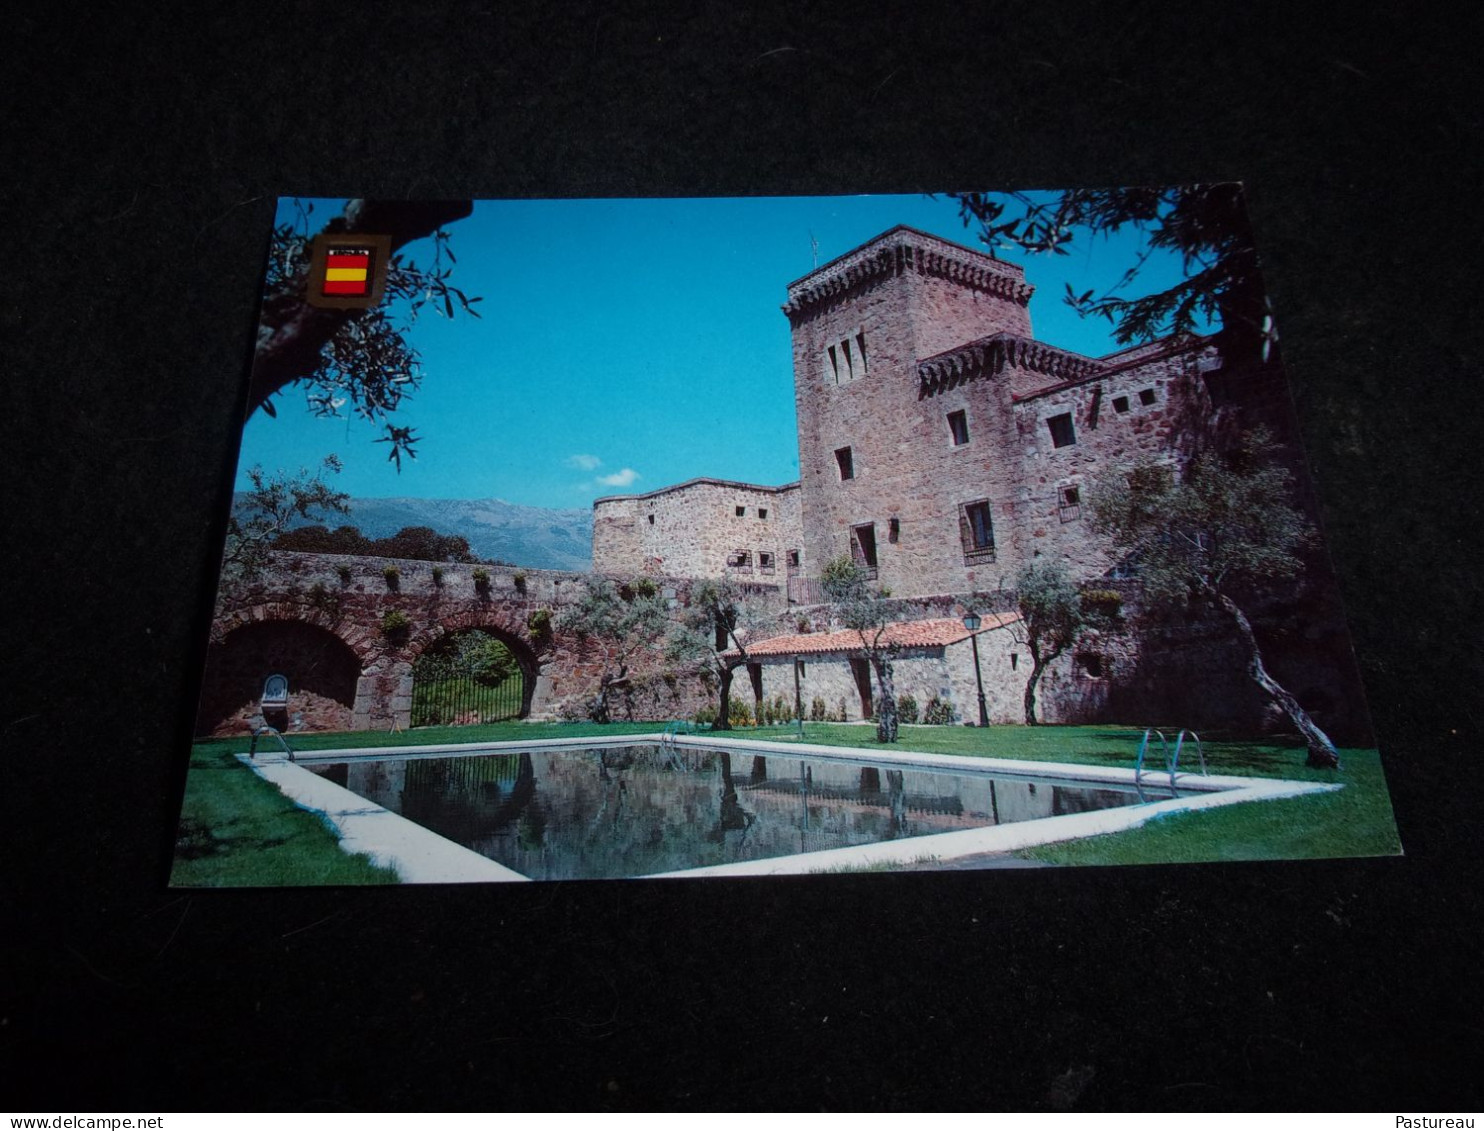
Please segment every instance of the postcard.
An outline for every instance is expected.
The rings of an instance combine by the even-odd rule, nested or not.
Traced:
[[[398,201],[283,198],[274,217],[238,464],[171,880],[184,887],[690,878],[1388,855],[1401,849],[1304,458],[1240,184],[809,198]]]

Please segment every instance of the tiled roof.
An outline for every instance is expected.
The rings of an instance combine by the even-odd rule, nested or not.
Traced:
[[[857,653],[863,651],[861,634],[854,630],[837,631],[779,636],[747,645],[747,656],[756,658],[781,655],[807,655],[831,653]],[[882,642],[906,648],[921,647],[941,647],[967,640],[971,634],[960,620],[949,618],[896,622],[886,625]],[[1002,627],[1019,619],[1018,613],[985,614],[979,633]]]

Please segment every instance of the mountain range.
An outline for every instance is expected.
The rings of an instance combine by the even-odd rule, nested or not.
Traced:
[[[320,524],[333,528],[350,524],[370,538],[388,537],[407,526],[428,526],[439,534],[464,536],[475,555],[531,568],[585,572],[591,569],[592,514],[590,509],[553,509],[516,504],[497,499],[350,498],[350,515],[337,515],[324,522],[294,521],[293,526]],[[238,504],[246,496],[237,493]]]

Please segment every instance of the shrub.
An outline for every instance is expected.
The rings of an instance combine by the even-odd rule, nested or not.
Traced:
[[[699,725],[710,725],[714,723],[716,718],[716,708],[708,704],[701,707],[695,712],[694,721]]]
[[[842,697],[838,700],[836,712],[832,717],[834,721],[841,722],[848,721],[846,699]]]
[[[527,628],[531,636],[532,642],[538,647],[543,646],[550,641],[552,634],[552,623],[553,619],[551,610],[543,608],[532,611],[527,618]]]
[[[918,706],[914,697],[906,693],[898,697],[898,713],[900,722],[906,724],[914,724],[918,722]]]
[[[388,565],[383,568],[382,573],[383,577],[388,588],[393,591],[398,591],[400,584],[400,571],[398,567],[394,565]]]
[[[930,725],[952,725],[956,719],[956,711],[950,700],[942,699],[934,695],[929,701],[924,712],[923,722]]]
[[[728,717],[733,726],[750,726],[754,725],[753,711],[747,701],[728,696]]]
[[[432,582],[436,588],[442,588],[444,581],[444,571],[441,566],[434,565],[431,570]]]
[[[308,603],[314,608],[333,616],[338,614],[340,601],[339,594],[331,590],[320,582],[315,582],[309,589],[307,597]]]
[[[408,617],[400,610],[393,609],[384,613],[381,619],[380,629],[384,637],[395,643],[406,639],[410,632],[411,623]]]
[[[527,579],[527,575],[523,572],[518,571],[512,575],[512,581],[517,592],[524,594],[526,591]]]
[[[825,703],[822,697],[816,696],[812,698],[810,707],[809,716],[810,721],[819,722],[826,721],[827,716]]]
[[[482,595],[487,594],[490,586],[490,575],[487,569],[481,568],[477,568],[472,571],[471,576],[474,585],[477,592]]]
[[[342,585],[347,585],[351,582],[353,575],[352,568],[348,565],[342,564],[338,566],[336,571]]]
[[[799,634],[809,634],[812,630],[812,625],[809,617],[799,617],[796,623],[796,629]]]
[[[773,702],[774,716],[777,722],[784,723],[792,721],[794,717],[794,705],[780,692],[775,697]]]

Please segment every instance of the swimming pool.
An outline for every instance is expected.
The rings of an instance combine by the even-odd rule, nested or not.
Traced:
[[[695,797],[639,842],[642,850],[608,874],[664,878],[806,874],[911,866],[993,866],[1018,849],[1130,829],[1167,814],[1335,790],[1338,785],[1180,772],[1157,791],[1149,774],[1143,778],[1141,802],[1133,768],[970,757],[867,747],[833,747],[792,741],[684,736],[669,744],[657,733],[603,741],[586,738],[303,751],[293,763],[279,752],[237,758],[299,805],[320,814],[337,829],[343,848],[394,870],[405,883],[523,882],[533,877],[406,818],[374,799],[405,791],[406,775],[455,778],[470,828],[513,841],[528,855],[540,849],[550,855],[563,838],[540,824],[549,794],[537,768],[537,755],[592,750],[609,759],[597,782],[617,793],[588,815],[587,822],[625,830],[638,794],[614,780],[624,749],[661,747],[634,762],[678,755],[683,761],[668,771],[688,778]],[[730,859],[691,855],[678,865],[658,850],[675,825],[697,826],[703,833],[752,845],[764,840],[763,816],[790,805],[811,810],[813,823],[788,835],[768,831],[770,847],[784,854]],[[836,824],[872,825],[901,836],[825,848],[825,810]],[[507,758],[484,769],[409,770],[414,761]],[[975,779],[957,786],[959,807],[923,803],[943,799],[938,771]],[[1084,808],[1083,791],[1107,789],[1122,796],[1111,808]],[[524,807],[501,827],[488,810],[518,803]],[[515,797],[517,787],[541,790],[541,807]],[[753,757],[766,757],[760,782],[752,781]],[[965,816],[984,812],[987,793],[990,822]],[[699,752],[717,756],[709,763],[689,760]],[[632,783],[633,764],[623,768],[623,783]],[[807,763],[801,777],[790,780],[800,761]],[[532,759],[529,771],[521,769],[522,753]],[[782,772],[769,768],[781,757]]]
[[[326,762],[318,755],[312,771],[363,798],[532,880],[613,879],[708,869],[885,844],[1105,810],[1140,802],[1132,787],[1042,776],[1035,778],[987,773],[984,766],[920,766],[853,751],[824,756],[759,749],[591,743],[580,748],[544,748],[434,756],[423,754]],[[930,846],[918,855],[933,858]]]

